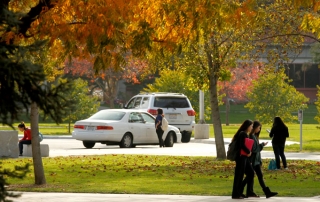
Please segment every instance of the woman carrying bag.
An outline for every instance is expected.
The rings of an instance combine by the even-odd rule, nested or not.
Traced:
[[[249,158],[252,154],[250,150],[246,147],[245,143],[245,139],[248,138],[248,134],[252,129],[253,124],[251,120],[245,120],[236,133],[233,138],[232,141],[236,141],[236,147],[235,151],[237,155],[235,156],[237,156],[235,160],[236,164],[235,168],[232,195],[232,199],[244,199],[245,196],[242,193],[243,189],[242,188],[242,181],[245,173],[247,180],[248,178],[247,187],[247,196],[251,197],[252,196],[256,196],[256,194],[250,191],[253,190],[253,185],[254,171],[249,160]],[[242,150],[247,154],[245,155],[239,155],[241,154],[241,150]]]
[[[278,194],[277,192],[271,192],[269,188],[265,184],[263,177],[262,169],[261,151],[262,151],[264,147],[269,142],[265,142],[259,143],[259,137],[262,125],[259,121],[254,121],[253,124],[253,128],[249,135],[249,138],[254,140],[254,143],[252,149],[252,154],[250,158],[252,165],[253,168],[258,178],[259,182],[260,185],[267,198],[269,198]],[[247,183],[247,178],[245,178],[242,183],[242,191]]]
[[[273,125],[269,135],[272,140],[272,145],[275,157],[277,169],[280,169],[280,156],[282,161],[284,169],[287,169],[287,166],[286,157],[284,153],[286,138],[289,137],[288,127],[285,125],[281,118],[277,116],[274,119]]]

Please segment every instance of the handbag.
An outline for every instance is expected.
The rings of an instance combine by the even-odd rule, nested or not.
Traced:
[[[40,131],[39,133],[39,141],[40,143],[43,139],[43,135]]]
[[[162,119],[162,123],[161,128],[164,132],[165,131],[168,129],[168,125],[169,125],[167,120],[164,116]]]
[[[277,169],[275,160],[273,159],[271,159],[268,166],[268,170],[276,170]]]
[[[231,161],[235,161],[237,156],[236,147],[236,140],[234,140],[229,144],[227,152],[227,159]]]

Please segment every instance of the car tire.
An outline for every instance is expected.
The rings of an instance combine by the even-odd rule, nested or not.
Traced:
[[[133,145],[133,139],[131,134],[129,133],[125,133],[120,143],[120,148],[131,148]]]
[[[85,148],[93,148],[95,146],[95,142],[89,141],[83,141],[83,144]]]
[[[169,132],[167,135],[166,139],[165,140],[165,147],[173,147],[174,143],[174,138],[172,132]]]
[[[190,142],[191,136],[191,132],[184,132],[182,133],[182,137],[181,141],[182,143],[186,143]]]

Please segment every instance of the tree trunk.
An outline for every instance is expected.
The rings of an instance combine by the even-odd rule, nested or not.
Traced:
[[[210,96],[211,112],[212,116],[214,131],[215,140],[216,146],[217,158],[220,159],[226,159],[226,154],[225,149],[221,122],[219,109],[218,102],[217,83],[217,80],[213,77],[215,76],[210,75],[210,88],[209,86]]]
[[[33,164],[34,168],[35,184],[39,185],[46,184],[46,180],[45,178],[40,149],[39,135],[38,116],[39,112],[38,111],[38,107],[36,103],[34,101],[31,105],[31,126],[32,144],[32,148]]]
[[[207,45],[207,49],[206,53],[208,61],[209,76],[209,87],[210,97],[211,113],[213,122],[214,132],[216,147],[217,158],[220,159],[226,159],[226,154],[222,129],[221,121],[218,102],[218,88],[217,84],[218,80],[218,73],[220,68],[220,64],[218,60],[219,56],[218,51],[218,47],[216,43],[212,39],[213,43],[213,52],[210,51]]]

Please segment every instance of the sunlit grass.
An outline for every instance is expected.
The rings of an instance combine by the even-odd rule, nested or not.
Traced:
[[[198,195],[231,195],[233,181],[234,163],[229,161],[219,161],[211,157],[183,157],[163,156],[141,155],[106,155],[102,156],[88,156],[43,158],[43,162],[47,184],[42,186],[38,186],[34,185],[34,176],[32,166],[31,171],[24,180],[8,178],[10,185],[8,190],[23,191],[62,192],[105,193],[151,194],[175,194]],[[267,169],[268,160],[264,160],[263,169],[266,184],[273,190],[279,192],[279,196],[315,196],[320,194],[319,188],[320,184],[320,163],[313,161],[288,161],[289,170],[269,171]],[[6,168],[12,168],[16,165],[32,164],[32,158],[21,158],[15,159],[2,160],[2,165]],[[263,195],[262,191],[256,178],[255,181],[255,193]]]

